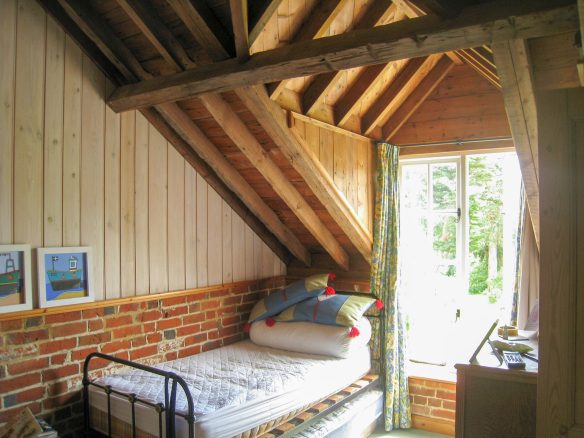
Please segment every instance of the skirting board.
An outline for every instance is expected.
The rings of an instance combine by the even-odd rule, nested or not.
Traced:
[[[453,422],[441,419],[428,417],[412,414],[412,428],[445,435],[454,437],[455,433],[455,425]]]

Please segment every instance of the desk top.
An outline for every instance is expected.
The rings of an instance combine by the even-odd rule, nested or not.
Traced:
[[[505,363],[501,364],[492,352],[491,348],[487,343],[479,353],[477,357],[477,364],[461,363],[455,365],[456,370],[479,368],[488,369],[495,373],[503,372],[509,374],[516,374],[519,376],[527,374],[532,374],[537,377],[538,367],[538,362],[524,356],[523,359],[526,365],[525,370],[509,369]],[[529,345],[533,348],[533,352],[537,357],[538,351],[538,344],[536,340],[532,340],[528,341],[522,341],[520,342]]]

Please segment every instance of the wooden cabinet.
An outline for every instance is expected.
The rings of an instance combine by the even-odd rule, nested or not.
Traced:
[[[536,419],[537,382],[537,371],[511,370],[504,368],[477,365],[457,364],[456,438],[481,438],[522,438],[535,437]]]

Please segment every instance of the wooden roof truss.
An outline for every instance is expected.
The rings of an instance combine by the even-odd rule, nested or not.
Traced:
[[[523,120],[532,118],[532,108],[524,99],[529,90],[521,81],[520,90],[514,93],[521,67],[498,73],[494,60],[513,66],[506,40],[549,35],[578,28],[576,6],[567,1],[493,2],[468,5],[458,0],[318,0],[298,18],[295,30],[287,32],[286,40],[274,45],[267,35],[269,24],[280,18],[279,11],[294,1],[272,0],[257,1],[125,0],[39,0],[119,86],[108,102],[117,111],[140,109],[189,162],[214,187],[278,255],[287,260],[290,254],[308,266],[311,262],[311,251],[322,249],[343,269],[350,269],[350,258],[357,255],[368,261],[371,256],[372,236],[298,132],[287,123],[283,108],[328,125],[377,140],[390,140],[456,64],[467,63],[494,86],[503,89],[508,113],[512,105]],[[517,128],[512,130],[525,138],[523,149],[534,164],[532,145],[534,139],[530,127],[516,123]],[[355,8],[351,21],[346,19],[348,8]],[[258,43],[275,47],[259,51]],[[533,178],[537,183],[537,164],[535,160]],[[296,78],[304,78],[300,88]],[[344,16],[344,25],[336,23]]]

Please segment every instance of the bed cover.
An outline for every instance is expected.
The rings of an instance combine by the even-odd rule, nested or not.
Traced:
[[[195,438],[232,437],[293,410],[319,400],[342,389],[368,372],[370,365],[369,350],[367,346],[344,359],[299,353],[259,346],[248,340],[228,346],[168,362],[158,364],[156,368],[175,372],[185,380],[193,397],[195,408]],[[138,370],[132,370],[126,374],[114,374],[95,380],[102,385],[110,385],[119,391],[130,394],[134,393],[141,399],[156,403],[164,401],[163,378]],[[136,408],[136,423],[138,429],[158,435],[158,416],[151,408],[137,403]],[[131,410],[127,399],[113,395],[111,403],[113,416],[125,422],[131,423]],[[101,389],[91,386],[89,397],[91,406],[107,413],[107,397]],[[182,417],[176,417],[177,437],[185,437],[189,434],[186,422]],[[187,410],[186,398],[179,387],[176,408],[177,412],[183,413]]]

